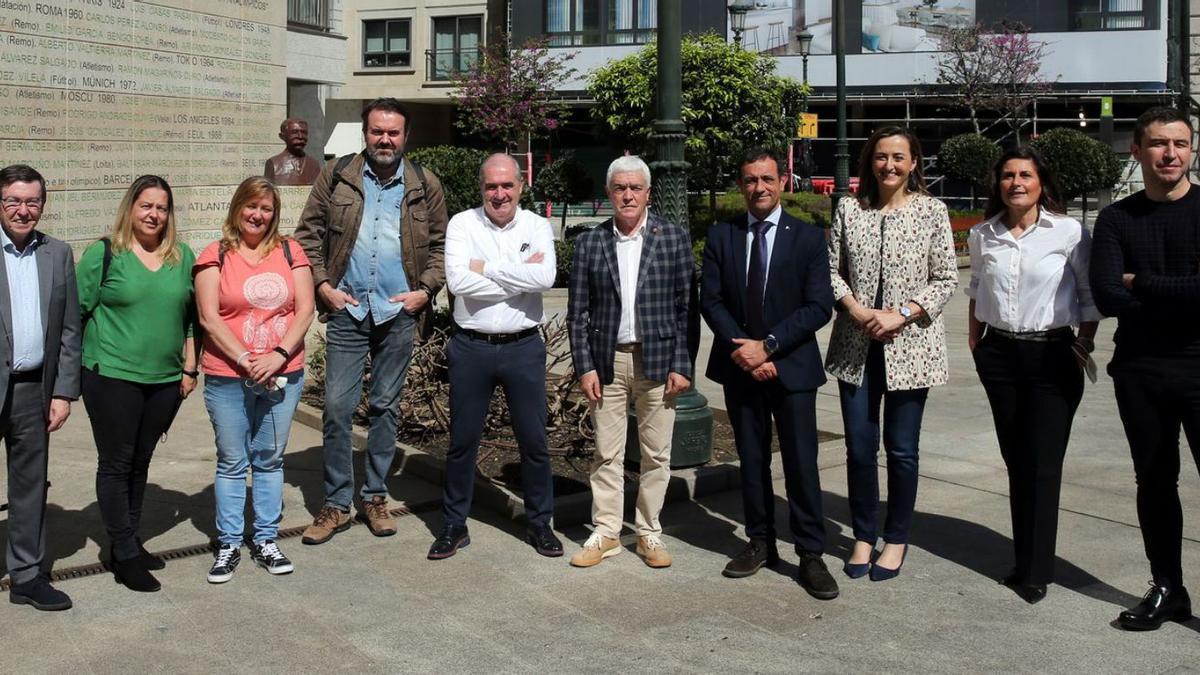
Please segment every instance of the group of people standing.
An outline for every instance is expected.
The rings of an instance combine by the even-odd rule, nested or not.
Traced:
[[[215,500],[218,540],[208,582],[231,580],[246,542],[251,559],[274,575],[294,570],[276,541],[282,515],[283,453],[304,380],[304,339],[316,312],[326,324],[325,498],[302,542],[320,545],[351,526],[354,489],[351,430],[368,366],[366,472],[358,497],[358,517],[376,537],[397,532],[386,483],[394,458],[398,407],[415,341],[428,334],[431,302],[446,285],[457,330],[448,344],[451,422],[441,528],[428,551],[429,560],[447,559],[472,542],[467,527],[479,443],[494,389],[503,389],[521,456],[528,543],[544,557],[565,553],[552,528],[553,486],[547,443],[543,298],[557,272],[553,233],[547,220],[519,207],[523,174],[511,156],[491,155],[480,168],[481,206],[448,217],[438,176],[405,158],[410,118],[402,103],[386,98],[368,102],[362,113],[365,151],[330,162],[317,175],[293,239],[279,232],[280,194],[267,178],[251,177],[236,188],[219,239],[196,256],[177,237],[173,191],[162,177],[140,176],[125,193],[111,234],[87,248],[75,266],[68,246],[35,230],[46,201],[46,180],[28,165],[0,169],[3,216],[0,315],[6,334],[0,380],[0,426],[9,454],[9,599],[45,610],[70,608],[70,599],[42,576],[48,435],[66,422],[72,401],[83,395],[98,451],[97,498],[109,539],[109,565],[119,582],[136,591],[158,591],[162,561],[147,551],[138,533],[152,450],[204,372],[204,398],[216,438]],[[735,173],[747,212],[710,229],[704,246],[698,308],[715,335],[705,374],[722,385],[739,457],[747,544],[723,569],[726,577],[744,578],[779,560],[771,462],[774,424],[786,490],[789,533],[799,559],[797,580],[813,598],[832,599],[840,592],[823,559],[825,536],[817,454],[816,393],[829,374],[837,378],[846,442],[853,547],[841,568],[847,578],[897,578],[906,558],[917,492],[920,429],[929,389],[949,381],[943,309],[959,283],[948,209],[925,190],[920,142],[908,129],[884,126],[870,137],[860,158],[858,195],[840,201],[828,233],[782,210],[780,159],[767,149],[748,150]],[[1124,628],[1144,630],[1191,616],[1181,568],[1182,515],[1177,492],[1180,425],[1200,454],[1200,325],[1185,308],[1200,297],[1200,193],[1188,180],[1193,129],[1185,115],[1158,107],[1137,120],[1132,154],[1142,163],[1146,189],[1102,211],[1093,235],[1063,211],[1049,168],[1034,149],[1011,149],[995,164],[985,220],[970,231],[969,346],[993,413],[1000,452],[1008,469],[1015,564],[1002,581],[1032,604],[1053,580],[1058,503],[1064,455],[1086,376],[1095,377],[1093,337],[1102,314],[1120,318],[1112,374],[1138,477],[1138,514],[1154,579],[1144,600],[1117,618]],[[573,254],[567,317],[574,368],[596,428],[591,534],[569,563],[591,568],[622,550],[627,412],[632,401],[641,463],[634,523],[637,555],[652,568],[672,565],[659,518],[668,485],[676,399],[695,378],[686,338],[695,266],[688,231],[650,212],[651,173],[640,157],[612,161],[605,182],[614,217],[577,238]],[[887,459],[887,514],[880,527],[879,447]],[[836,315],[824,364],[815,336]],[[248,473],[254,523],[244,523]]]

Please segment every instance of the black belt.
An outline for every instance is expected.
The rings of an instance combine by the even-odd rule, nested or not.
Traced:
[[[994,333],[999,336],[1020,341],[1039,342],[1049,342],[1069,339],[1073,339],[1075,335],[1072,327],[1066,326],[1044,331],[1014,332],[1001,329],[989,325],[987,329],[989,333]]]
[[[461,333],[472,339],[486,342],[490,344],[504,344],[513,342],[539,333],[539,328],[535,326],[515,333],[497,333],[493,334],[480,332],[473,330],[464,328],[460,330]]]
[[[43,378],[43,369],[40,367],[32,370],[16,372],[11,373],[9,379],[10,383],[40,383]]]

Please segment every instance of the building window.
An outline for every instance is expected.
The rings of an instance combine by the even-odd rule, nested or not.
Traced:
[[[409,19],[367,20],[363,25],[364,42],[363,57],[363,64],[365,68],[386,67],[411,67],[410,36],[411,23]]]
[[[329,0],[288,0],[287,8],[289,25],[310,29],[324,31],[329,31]]]
[[[545,22],[547,36],[551,46],[601,45],[601,18],[600,3],[596,0],[547,0]]]
[[[608,42],[612,44],[643,44],[652,40],[656,32],[657,0],[609,0]]]
[[[1147,5],[1155,4],[1152,0],[1071,0],[1070,13],[1072,30],[1081,31],[1093,31],[1149,28]]]
[[[462,16],[460,17],[442,17],[433,19],[433,49],[427,51],[427,79],[431,81],[442,81],[451,79],[455,74],[470,69],[478,60],[480,55],[482,28],[482,16]]]

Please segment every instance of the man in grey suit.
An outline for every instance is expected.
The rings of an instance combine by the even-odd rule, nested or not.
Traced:
[[[66,594],[53,588],[40,571],[45,551],[45,522],[49,433],[60,429],[70,414],[70,402],[78,398],[80,386],[81,323],[72,252],[68,245],[35,230],[46,203],[46,180],[31,166],[13,165],[0,170],[0,328],[5,336],[0,342],[0,434],[8,452],[8,537],[6,563],[11,582],[10,602],[49,611],[70,609],[72,602]]]

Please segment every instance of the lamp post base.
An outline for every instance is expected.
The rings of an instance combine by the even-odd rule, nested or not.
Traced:
[[[670,464],[672,468],[686,468],[708,463],[712,459],[713,413],[708,406],[707,399],[694,386],[676,397],[676,414],[672,438],[671,460]],[[629,412],[626,448],[626,462],[637,462],[640,457],[640,445],[635,411],[631,408]]]

